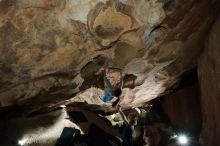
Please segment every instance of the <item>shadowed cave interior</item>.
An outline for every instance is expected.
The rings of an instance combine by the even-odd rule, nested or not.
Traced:
[[[0,0],[0,146],[219,146],[220,126],[220,116],[219,112],[220,96],[220,19],[219,13],[220,7],[220,0],[72,0]]]

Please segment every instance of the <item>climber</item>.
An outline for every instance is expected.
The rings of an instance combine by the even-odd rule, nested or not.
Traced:
[[[132,137],[134,131],[134,127],[137,125],[138,115],[134,112],[130,112],[127,117],[124,114],[121,109],[121,107],[119,104],[117,107],[118,111],[120,114],[126,127],[125,127],[123,135],[123,142],[122,146],[133,146],[134,144]]]
[[[115,97],[117,98],[112,104],[113,107],[117,105],[119,103],[120,99],[121,98],[119,98],[122,93],[123,84],[124,84],[123,80],[123,76],[121,72],[120,75],[120,79],[118,87],[116,84],[115,86],[111,84],[108,78],[107,79],[107,74],[111,73],[110,72],[109,69],[107,69],[101,68],[99,72],[102,72],[104,75],[104,84],[105,88],[104,91],[104,95],[102,99],[102,100],[104,103],[108,103],[112,101],[114,98]]]

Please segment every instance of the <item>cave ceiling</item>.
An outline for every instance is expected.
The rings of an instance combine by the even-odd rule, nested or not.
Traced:
[[[47,110],[59,107],[61,105],[74,105],[96,110],[105,109],[109,112],[112,108],[102,104],[94,96],[102,96],[102,76],[96,74],[103,66],[107,64],[119,69],[126,74],[125,79],[125,86],[123,90],[121,104],[123,107],[140,106],[155,98],[168,93],[177,85],[184,73],[196,67],[197,61],[204,47],[204,42],[216,15],[217,8],[215,0],[186,0],[182,1],[178,0],[0,0],[0,110],[2,114],[14,109],[18,111],[28,109],[27,115],[35,111],[40,111],[43,107]]]

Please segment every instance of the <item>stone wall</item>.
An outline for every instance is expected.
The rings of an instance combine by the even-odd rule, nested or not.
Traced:
[[[201,113],[200,98],[199,84],[195,84],[175,92],[165,96],[163,102],[162,101],[163,109],[164,111],[169,118],[170,121],[175,127],[180,128],[185,130],[191,134],[197,136],[199,135],[201,129],[202,119]]]
[[[220,17],[218,17],[216,22],[213,27],[208,38],[204,52],[199,61],[198,68],[198,74],[200,85],[202,97],[201,102],[202,110],[203,122],[203,126],[201,136],[201,140],[202,146],[219,146],[220,144],[219,138],[220,134],[220,111],[219,113],[220,106],[219,108],[220,102],[220,36],[219,38],[220,30]]]

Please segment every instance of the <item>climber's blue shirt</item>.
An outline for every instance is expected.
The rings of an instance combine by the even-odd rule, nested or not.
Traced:
[[[104,95],[102,99],[102,101],[106,103],[110,101],[114,98],[113,92],[113,88],[110,82],[107,78],[105,74],[104,76],[104,84],[105,86]],[[122,78],[120,81],[119,88],[123,89],[121,88],[123,88],[123,83],[124,85],[123,80]]]
[[[112,96],[104,95],[104,97],[102,99],[103,102],[106,103],[110,101],[115,97]]]

